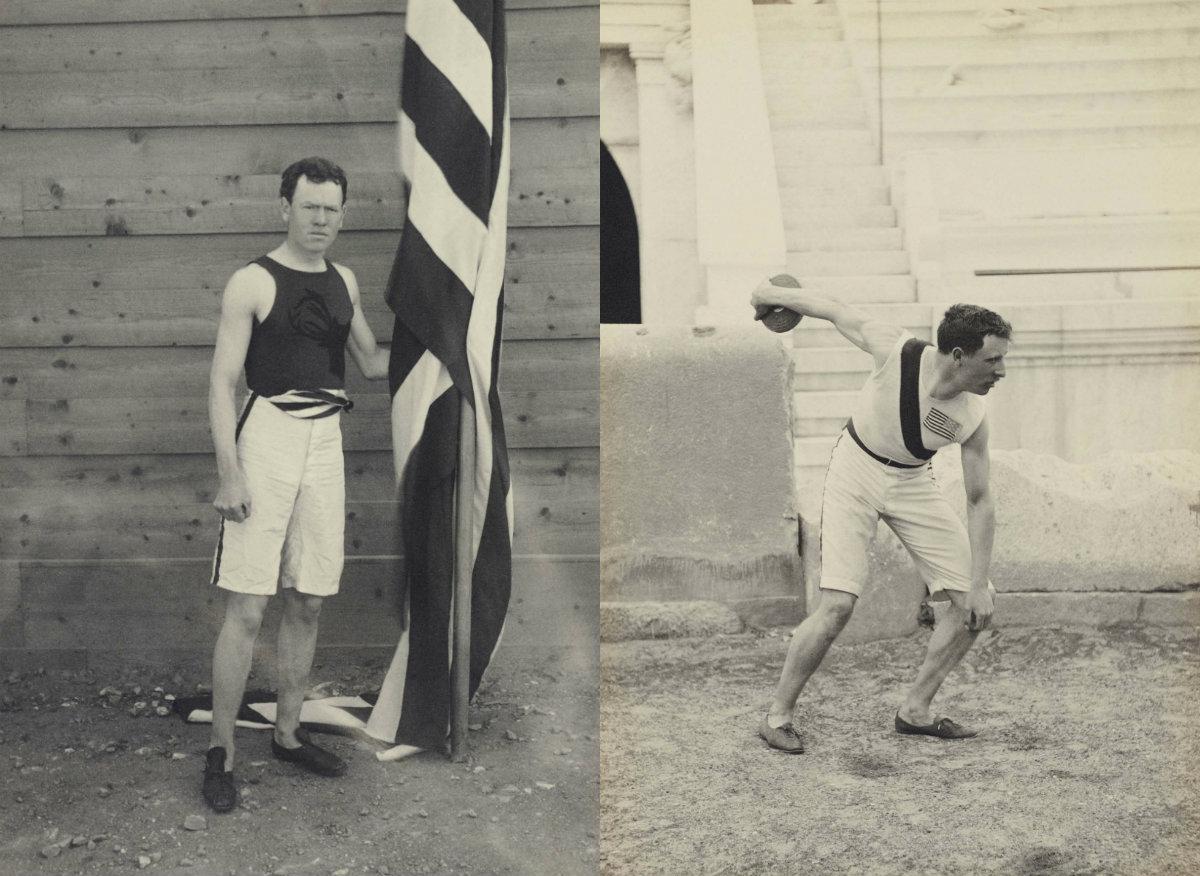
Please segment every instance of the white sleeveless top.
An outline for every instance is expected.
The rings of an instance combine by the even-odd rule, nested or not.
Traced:
[[[856,433],[865,446],[878,455],[903,464],[916,465],[926,461],[913,455],[905,445],[900,413],[901,362],[903,345],[914,337],[905,331],[897,341],[884,364],[873,371],[862,388],[854,406],[852,417]],[[933,451],[952,443],[961,443],[969,438],[979,426],[987,410],[984,397],[964,391],[949,400],[933,399],[928,390],[933,385],[936,347],[926,346],[920,354],[918,388],[920,433],[921,442],[928,451]]]

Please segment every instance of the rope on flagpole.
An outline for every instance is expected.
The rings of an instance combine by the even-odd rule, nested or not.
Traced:
[[[451,722],[451,760],[457,762],[465,760],[469,703],[473,558],[472,553],[472,517],[476,454],[476,421],[474,409],[465,395],[460,395],[459,458],[456,480],[455,509],[456,517],[455,540],[453,639]]]

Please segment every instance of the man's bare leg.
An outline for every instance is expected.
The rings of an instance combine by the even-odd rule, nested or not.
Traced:
[[[214,648],[213,659],[213,710],[210,747],[223,747],[226,753],[225,770],[232,770],[235,755],[234,736],[237,714],[241,706],[251,664],[254,646],[269,597],[227,592],[225,617]]]
[[[939,616],[928,645],[926,656],[915,681],[899,711],[900,717],[911,724],[924,725],[932,723],[934,719],[930,711],[931,701],[950,672],[960,661],[980,634],[967,628],[969,615],[965,607],[966,594],[953,591],[945,591],[950,598],[950,604],[936,610]]]
[[[849,620],[857,600],[856,595],[836,590],[821,590],[817,609],[795,629],[767,719],[769,727],[779,727],[790,722],[796,702],[804,686],[820,664],[831,645]]]
[[[322,597],[306,595],[289,588],[283,590],[284,606],[278,634],[277,707],[274,733],[277,743],[293,749],[300,744],[296,733],[315,651],[319,617],[323,601]]]

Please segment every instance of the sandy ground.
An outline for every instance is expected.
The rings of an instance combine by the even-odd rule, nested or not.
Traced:
[[[1200,872],[1200,641],[1192,629],[999,630],[987,632],[942,689],[934,707],[985,731],[978,739],[950,742],[894,734],[892,716],[923,655],[926,631],[908,639],[835,647],[802,696],[796,715],[808,741],[809,753],[796,756],[768,750],[754,734],[787,649],[786,632],[602,646],[601,771],[601,872],[609,874],[843,873],[866,874],[1192,874]]]
[[[132,703],[153,701],[156,686],[181,695],[208,680],[206,659],[165,667],[131,661],[79,671],[33,669],[0,677],[0,874],[128,872],[206,874],[595,873],[599,853],[597,835],[598,760],[596,674],[560,649],[515,649],[499,654],[472,708],[469,763],[453,765],[443,754],[427,753],[399,763],[379,763],[368,743],[327,735],[317,737],[352,762],[344,779],[314,778],[272,758],[266,731],[239,730],[241,807],[226,816],[209,813],[198,793],[209,726],[188,725],[176,717],[131,717]],[[377,686],[384,670],[381,656],[343,654],[319,659],[312,680],[327,682],[334,693],[359,692]],[[116,695],[98,696],[104,687],[116,688]],[[250,683],[267,686],[261,672]]]

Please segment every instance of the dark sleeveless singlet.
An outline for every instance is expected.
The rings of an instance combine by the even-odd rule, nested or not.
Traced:
[[[268,270],[275,282],[275,301],[265,320],[255,318],[245,363],[247,386],[253,392],[270,397],[294,390],[343,389],[345,380],[345,345],[348,338],[353,309],[348,290],[339,271],[327,262],[324,272],[306,272],[286,267],[266,255],[252,262]]]

